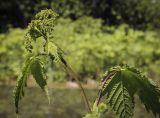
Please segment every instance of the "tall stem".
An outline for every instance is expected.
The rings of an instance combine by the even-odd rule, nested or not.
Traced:
[[[71,67],[67,64],[67,67],[65,64],[66,69],[70,72],[72,76],[76,81],[81,90],[82,95],[85,102],[86,106],[88,110],[88,112],[91,112],[91,110],[88,99],[87,98],[86,94],[79,79],[75,72],[73,71]]]

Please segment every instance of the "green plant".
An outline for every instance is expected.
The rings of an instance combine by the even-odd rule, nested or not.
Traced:
[[[46,9],[48,10],[43,10],[35,16],[34,20],[32,20],[28,27],[28,31],[25,38],[25,48],[27,49],[28,53],[26,61],[22,70],[22,74],[19,77],[17,83],[17,85],[14,91],[14,97],[16,109],[16,113],[18,113],[18,109],[19,101],[24,95],[24,88],[27,84],[27,80],[30,73],[32,74],[35,79],[37,83],[41,88],[43,91],[44,89],[49,101],[48,91],[46,86],[47,84],[46,79],[47,79],[45,67],[49,61],[56,61],[65,66],[67,70],[69,70],[73,76],[77,81],[83,93],[84,99],[86,99],[86,97],[86,96],[82,87],[77,77],[72,70],[65,60],[62,55],[63,53],[61,49],[55,44],[49,40],[53,29],[55,20],[58,15],[54,12],[54,11]],[[86,100],[86,103],[88,107],[88,101]]]
[[[88,108],[89,112],[84,118],[98,118],[102,117],[104,113],[107,109],[109,105],[116,113],[119,118],[130,118],[133,116],[134,104],[134,95],[137,94],[142,102],[146,106],[147,111],[151,111],[155,116],[158,115],[160,116],[160,100],[159,102],[160,96],[160,91],[158,87],[154,84],[152,80],[149,79],[145,76],[138,70],[130,67],[126,65],[118,66],[110,68],[106,74],[104,75],[98,95],[98,96],[94,104],[92,109],[90,109],[85,93],[81,84],[77,76],[69,65],[63,57],[63,52],[54,42],[49,39],[52,38],[51,33],[53,30],[54,25],[57,14],[51,10],[46,9],[39,12],[31,22],[28,27],[28,31],[26,35],[25,42],[25,46],[28,52],[27,56],[26,61],[22,70],[22,74],[18,77],[17,85],[14,91],[14,98],[16,109],[16,113],[18,113],[18,107],[19,101],[24,95],[24,88],[27,84],[27,79],[30,73],[32,74],[35,79],[37,83],[45,92],[48,97],[47,82],[46,69],[45,65],[47,65],[49,61],[54,61],[58,62],[63,65],[78,83],[82,91],[84,99]],[[105,104],[101,103],[101,99],[105,96],[106,98]]]

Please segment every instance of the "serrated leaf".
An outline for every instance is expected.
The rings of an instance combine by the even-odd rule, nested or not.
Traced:
[[[30,67],[33,61],[33,58],[29,58],[26,62],[25,67],[23,69],[22,74],[18,77],[17,84],[14,90],[14,101],[16,109],[16,113],[20,112],[19,111],[18,108],[20,99],[24,96],[24,88],[27,84],[27,79],[29,75],[30,71]]]
[[[152,111],[152,112],[155,116],[158,115],[160,116],[160,89],[155,84],[152,80],[141,74],[141,72],[133,68],[129,68],[128,66],[127,71],[130,72],[130,76],[131,75],[135,78],[136,90],[137,93],[142,103],[144,104],[147,111]]]
[[[43,69],[41,62],[37,59],[35,59],[35,60],[31,66],[31,72],[33,76],[37,83],[41,88],[42,89],[44,90],[44,88],[47,84],[45,75]]]
[[[102,96],[107,95],[107,99],[109,103],[113,109],[118,114],[120,118],[131,117],[132,117],[133,113],[134,103],[134,95],[137,94],[142,102],[145,106],[147,110],[148,111],[152,111],[152,112],[155,116],[158,115],[160,116],[160,91],[158,87],[154,84],[153,85],[153,81],[142,75],[140,71],[134,68],[128,67],[129,66],[124,66],[114,71],[117,71],[115,75],[110,79],[112,79],[104,89],[103,88]],[[119,105],[121,104],[127,104],[128,107],[125,108],[124,105]],[[126,96],[126,98],[123,98],[123,96],[121,95],[125,95],[124,97]],[[123,99],[126,101],[122,102],[122,100]],[[121,115],[122,114],[124,114],[124,115],[125,116]],[[128,113],[126,114],[123,113]],[[123,93],[122,91],[123,89]]]
[[[36,81],[36,82],[41,88],[45,93],[48,99],[49,104],[50,104],[50,100],[48,92],[47,83],[46,78],[47,80],[44,70],[44,68],[40,60],[39,59],[35,59],[32,65],[31,66],[31,72],[33,76]]]
[[[107,86],[104,91],[108,93],[106,93],[107,95],[107,101],[109,104],[119,117],[120,118],[131,118],[133,115],[134,102],[133,101],[133,95],[131,95],[129,91],[128,91],[126,87],[126,83],[124,82],[124,78],[122,73],[120,72],[121,71],[117,72],[115,76],[112,79]]]

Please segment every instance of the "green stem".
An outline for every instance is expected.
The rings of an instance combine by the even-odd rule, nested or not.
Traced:
[[[68,70],[71,74],[72,76],[76,81],[81,90],[82,95],[88,110],[88,112],[91,112],[91,110],[88,99],[87,98],[86,94],[79,79],[75,72],[73,71],[71,67],[67,64],[67,67],[65,64],[66,70]]]

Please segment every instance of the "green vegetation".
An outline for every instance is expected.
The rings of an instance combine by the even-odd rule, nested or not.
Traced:
[[[122,118],[143,118],[160,117],[160,83],[160,31],[160,0],[70,0],[8,0],[0,0],[0,90],[0,118],[14,118],[17,114],[25,118],[42,118],[46,117],[67,118],[113,118],[117,117]],[[13,96],[13,86],[15,86]],[[80,91],[82,96],[80,98]],[[37,85],[40,89],[36,88]],[[84,108],[86,104],[86,109]],[[14,96],[14,105],[13,103]]]
[[[107,68],[111,67],[113,65],[117,65],[122,63],[127,64],[133,66],[140,67],[144,72],[148,72],[152,78],[157,79],[160,74],[159,69],[160,61],[160,40],[159,36],[156,32],[150,31],[145,31],[135,30],[126,25],[122,25],[117,27],[103,26],[101,19],[94,19],[90,17],[83,17],[83,18],[73,21],[69,19],[59,19],[54,28],[53,37],[49,40],[53,41],[63,49],[65,54],[66,60],[70,63],[72,67],[77,73],[79,75],[85,80],[85,78],[99,78],[98,74],[99,75],[105,72]],[[20,65],[23,61],[26,55],[25,50],[23,46],[24,42],[24,36],[27,31],[22,29],[16,28],[18,29],[11,29],[8,33],[4,34],[0,34],[0,45],[1,43],[0,52],[1,59],[0,68],[0,79],[4,80],[17,77],[18,73],[19,73]],[[48,71],[47,75],[49,79],[54,80],[63,80],[66,78],[72,78],[63,71],[59,65],[55,64],[51,67],[49,63],[47,72]],[[40,43],[41,40],[36,40]]]
[[[160,110],[160,101],[159,103],[160,92],[159,88],[155,85],[153,81],[149,79],[145,76],[138,70],[137,69],[126,66],[118,67],[118,66],[110,69],[106,75],[105,75],[103,80],[102,82],[102,86],[99,92],[99,95],[97,99],[97,104],[99,104],[100,99],[104,96],[106,95],[107,97],[107,103],[109,104],[119,117],[120,118],[129,118],[133,116],[133,110],[135,105],[134,98],[135,94],[137,94],[147,110],[148,111],[152,111],[155,116],[158,115],[160,115],[159,108]],[[147,97],[149,96],[152,96],[152,98]],[[108,79],[112,79],[109,81],[108,83]],[[154,98],[154,102],[153,100]]]
[[[35,17],[28,26],[28,30],[26,34],[25,43],[25,47],[27,51],[27,55],[26,62],[17,81],[17,85],[14,91],[14,100],[16,109],[16,113],[18,113],[18,107],[20,99],[24,96],[24,88],[27,84],[27,80],[29,76],[30,71],[35,79],[37,84],[43,89],[48,97],[48,91],[46,87],[47,83],[46,80],[47,78],[45,65],[50,62],[57,61],[65,67],[78,84],[80,88],[89,113],[84,118],[90,118],[94,117],[97,118],[101,118],[104,114],[107,109],[106,105],[109,105],[112,110],[115,111],[116,115],[120,118],[133,118],[133,112],[135,104],[134,99],[135,93],[137,95],[144,105],[147,111],[151,111],[155,117],[160,115],[160,100],[159,102],[160,96],[160,90],[157,85],[155,85],[153,81],[148,78],[144,75],[138,70],[132,67],[126,66],[124,59],[119,61],[122,62],[121,66],[117,66],[109,68],[103,78],[101,82],[101,86],[99,90],[98,95],[96,99],[92,109],[90,107],[89,102],[82,86],[77,75],[74,72],[68,63],[63,57],[63,51],[54,43],[55,41],[51,42],[53,28],[54,26],[55,20],[58,15],[51,10],[46,9],[36,14]],[[86,26],[82,23],[86,21],[86,25],[93,28],[92,23],[90,18],[81,21],[77,24],[81,24],[75,31],[79,33],[83,33],[83,29]],[[128,28],[126,26],[123,35],[122,41],[125,42],[130,33]],[[98,33],[97,29],[92,32],[87,32],[92,35]],[[106,102],[101,103],[101,98],[105,97]],[[88,62],[82,61],[83,65]],[[88,56],[91,52],[85,54]],[[146,64],[145,60],[142,64]],[[36,41],[41,39],[41,42]],[[154,52],[155,55],[158,52]],[[92,24],[87,24],[90,22]],[[107,30],[106,28],[102,30]],[[87,42],[87,39],[84,40]],[[80,28],[81,30],[77,29]],[[117,36],[120,37],[122,36]]]

